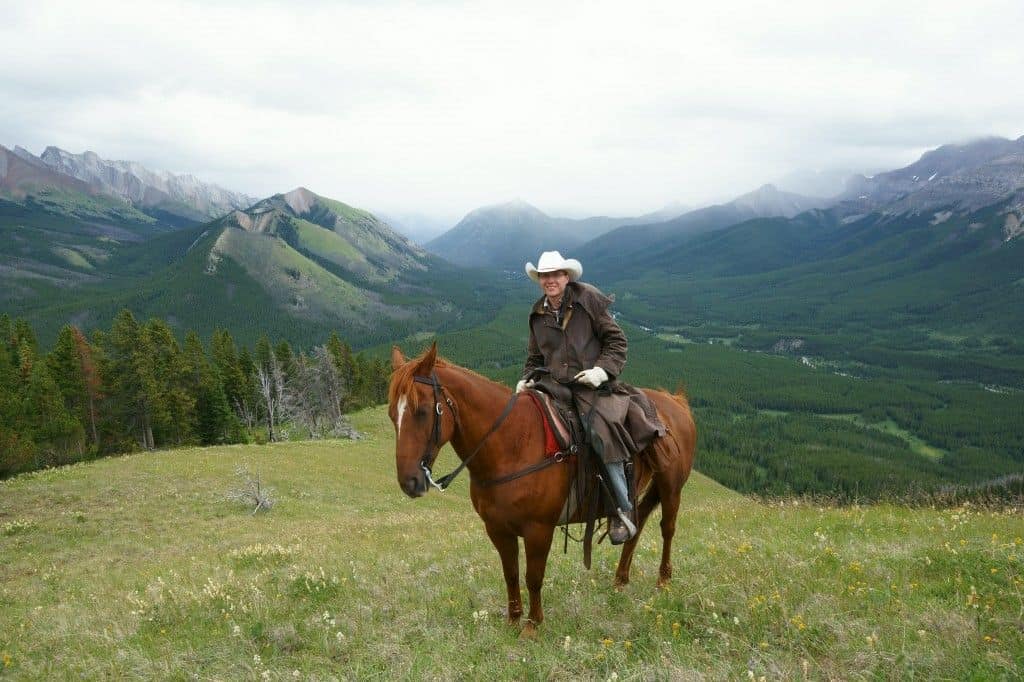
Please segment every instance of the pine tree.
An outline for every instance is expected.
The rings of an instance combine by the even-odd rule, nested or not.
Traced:
[[[0,351],[6,354],[8,363],[13,363],[13,357],[12,352],[14,347],[14,341],[13,324],[7,312],[0,314]]]
[[[86,422],[91,432],[94,445],[99,448],[98,417],[97,410],[102,398],[102,379],[99,371],[94,348],[90,345],[82,332],[76,327],[71,327],[80,362],[86,393]]]
[[[26,320],[19,318],[14,321],[12,331],[13,341],[16,348],[27,344],[33,354],[38,354],[38,342],[34,331]]]
[[[287,341],[283,340],[277,344],[274,350],[274,354],[280,369],[286,380],[293,376],[295,372],[295,358],[290,344]]]
[[[154,382],[150,359],[152,352],[134,315],[124,308],[115,318],[109,334],[102,336],[105,341],[103,375],[108,378],[110,409],[125,432],[134,434],[142,448],[151,449],[155,447],[153,432],[153,405],[151,396]]]
[[[240,429],[236,418],[228,403],[219,375],[207,360],[199,336],[191,330],[186,336],[182,353],[189,368],[187,389],[195,398],[195,424],[200,442],[205,445],[237,441]]]
[[[238,366],[242,383],[241,384],[245,403],[248,407],[248,411],[251,417],[245,421],[249,428],[254,428],[258,420],[260,402],[256,366],[248,348],[243,346],[238,353]]]
[[[153,318],[148,321],[143,329],[144,344],[152,350],[146,366],[152,412],[153,422],[158,442],[178,445],[193,441],[195,434],[195,398],[186,391],[188,368],[178,343],[166,322]]]
[[[96,406],[99,395],[99,378],[93,363],[91,350],[81,331],[68,324],[60,331],[54,348],[47,357],[46,364],[59,390],[65,406],[69,413],[88,429],[92,446],[97,447],[99,442],[97,429]]]
[[[387,396],[390,377],[390,373],[388,369],[388,364],[382,358],[376,358],[373,363],[373,378],[372,405],[380,405],[387,402]]]
[[[36,468],[69,463],[84,458],[84,430],[81,424],[68,413],[57,385],[50,374],[45,362],[34,362],[22,403],[21,417],[36,447]]]
[[[211,357],[214,368],[218,374],[228,403],[239,417],[251,428],[254,424],[255,416],[255,401],[248,370],[244,365],[232,336],[227,330],[219,329],[214,331],[211,340]]]
[[[35,447],[30,436],[24,432],[24,424],[21,417],[22,409],[19,388],[18,373],[13,363],[10,348],[12,337],[9,318],[4,314],[0,319],[0,478],[5,477],[31,469],[35,460]]]
[[[354,407],[355,373],[351,349],[347,343],[342,342],[336,332],[332,332],[331,336],[326,347],[335,365],[343,391],[341,398],[341,408],[344,413],[349,411]]]
[[[257,341],[254,350],[254,359],[257,369],[265,369],[270,367],[273,352],[270,341],[266,335],[261,335]]]

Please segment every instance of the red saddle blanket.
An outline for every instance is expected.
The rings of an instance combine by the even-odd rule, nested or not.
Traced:
[[[549,396],[545,393],[532,390],[528,390],[524,393],[530,397],[541,416],[545,434],[545,454],[550,457],[565,451],[571,443],[571,438],[568,427],[563,423]]]

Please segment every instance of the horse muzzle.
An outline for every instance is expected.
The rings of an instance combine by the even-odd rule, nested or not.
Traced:
[[[405,494],[412,498],[417,498],[426,494],[428,487],[424,472],[417,472],[416,474],[404,477],[399,479],[400,486]]]

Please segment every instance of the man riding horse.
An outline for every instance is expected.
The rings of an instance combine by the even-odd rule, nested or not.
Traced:
[[[529,319],[530,334],[527,357],[522,377],[515,389],[520,392],[537,384],[555,395],[571,392],[587,428],[591,449],[603,459],[618,509],[609,518],[609,538],[616,545],[633,538],[637,531],[624,464],[656,438],[665,434],[665,428],[645,395],[633,387],[616,380],[626,363],[627,343],[625,335],[607,309],[613,300],[591,285],[579,281],[583,267],[577,259],[564,259],[557,250],[541,253],[537,266],[526,262],[526,274],[539,284],[543,293],[533,306]]]

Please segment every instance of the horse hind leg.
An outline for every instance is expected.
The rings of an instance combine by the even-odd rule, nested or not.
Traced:
[[[637,508],[637,532],[635,536],[624,544],[616,572],[614,582],[615,587],[622,587],[629,583],[632,560],[643,529],[648,517],[659,502],[659,494],[657,486],[652,485],[640,501]]]
[[[662,517],[661,521],[662,541],[662,555],[659,570],[659,577],[657,583],[658,588],[666,587],[672,576],[671,552],[680,502],[682,483],[663,481],[664,488],[661,492]]]

